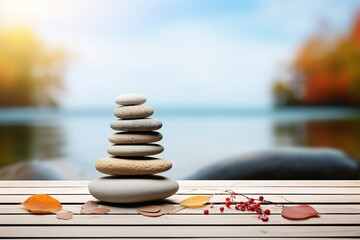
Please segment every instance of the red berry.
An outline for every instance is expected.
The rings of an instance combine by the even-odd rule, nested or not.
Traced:
[[[220,207],[219,209],[222,213],[224,211],[224,207]]]
[[[266,215],[270,215],[270,213],[271,213],[269,209],[265,209],[267,210],[264,210],[264,212]]]
[[[241,204],[241,205],[245,203],[242,201],[240,201],[239,204]]]
[[[260,203],[258,202],[254,204],[254,206],[256,209],[260,208]]]
[[[249,201],[251,203],[255,202],[254,201],[254,198],[250,198]]]
[[[264,200],[264,197],[263,196],[259,196],[259,200],[262,201]]]
[[[238,210],[239,210],[240,206],[239,205],[235,205],[235,209]]]
[[[249,207],[250,209],[250,211],[254,211],[255,209],[255,207],[253,205]]]
[[[209,214],[209,210],[207,209],[205,209],[204,212],[205,215]]]
[[[245,202],[244,205],[247,206],[249,205],[249,202]]]
[[[226,207],[230,208],[231,204],[231,202],[226,202]]]
[[[226,199],[226,202],[229,202],[230,200],[230,198],[228,196]]]
[[[264,216],[260,219],[262,219],[262,221],[266,222],[270,219],[266,216]]]

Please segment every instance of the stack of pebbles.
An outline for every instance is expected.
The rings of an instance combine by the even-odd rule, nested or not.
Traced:
[[[96,169],[102,173],[112,175],[100,178],[93,181],[89,184],[89,192],[96,198],[102,201],[116,203],[133,203],[159,200],[170,196],[176,193],[179,187],[177,182],[171,179],[162,176],[154,175],[169,170],[172,166],[171,162],[159,158],[147,157],[160,153],[164,150],[162,146],[154,143],[162,139],[161,133],[154,131],[162,128],[162,122],[156,119],[149,118],[154,112],[151,107],[143,105],[146,101],[145,96],[138,94],[125,94],[117,97],[115,102],[120,106],[115,109],[114,114],[119,119],[111,123],[111,128],[120,132],[115,133],[109,137],[109,141],[114,144],[108,148],[108,152],[111,156],[100,158],[96,163]]]

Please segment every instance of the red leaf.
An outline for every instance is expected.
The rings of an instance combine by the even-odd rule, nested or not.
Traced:
[[[282,209],[281,216],[284,218],[291,220],[304,220],[309,218],[318,217],[319,217],[319,213],[312,207],[308,205],[304,204],[303,205],[293,206],[283,206]]]

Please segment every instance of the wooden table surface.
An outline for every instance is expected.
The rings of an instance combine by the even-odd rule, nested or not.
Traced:
[[[211,200],[217,203],[214,208],[205,207],[211,210],[209,215],[203,215],[203,209],[184,209],[173,214],[152,218],[137,214],[133,207],[125,206],[110,206],[111,212],[106,215],[83,215],[79,213],[81,206],[86,201],[95,199],[89,193],[87,187],[88,181],[0,181],[0,238],[24,239],[28,238],[39,239],[74,239],[79,238],[86,239],[129,238],[133,239],[156,238],[188,238],[207,239],[211,238],[244,239],[311,239],[315,238],[330,239],[360,239],[360,181],[179,181],[180,187],[178,193],[167,199],[178,208],[181,208],[177,203],[181,200],[193,195],[204,195],[217,193]],[[233,207],[221,213],[219,209],[228,194],[223,193],[227,189],[256,198],[260,195],[273,202],[290,205],[305,203],[311,205],[321,214],[319,218],[314,218],[302,221],[291,221],[280,217],[281,207],[270,205],[266,206],[272,213],[268,222],[263,222],[257,219],[257,215],[253,212],[236,211]],[[47,215],[39,215],[29,214],[20,204],[30,196],[38,193],[43,193],[51,195],[56,198],[63,204],[63,208],[75,212],[72,220],[58,220],[53,214]],[[241,201],[241,196],[236,198]]]

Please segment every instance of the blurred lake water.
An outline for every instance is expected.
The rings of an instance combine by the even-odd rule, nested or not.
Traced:
[[[173,168],[162,175],[180,179],[185,179],[200,169],[206,166],[236,155],[249,153],[281,146],[331,147],[343,150],[360,163],[360,110],[348,109],[302,108],[273,110],[269,109],[248,110],[236,109],[156,109],[154,116],[163,122],[163,127],[160,131],[164,137],[161,143],[166,150],[157,157],[169,160],[173,163]],[[111,145],[106,138],[114,132],[109,126],[110,122],[114,120],[111,109],[93,110],[77,110],[19,109],[2,109],[0,113],[0,169],[17,163],[34,160],[43,161],[53,165],[69,179],[92,179],[103,175],[96,171],[94,166],[97,159],[107,155],[106,149]]]

